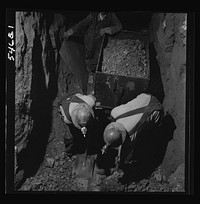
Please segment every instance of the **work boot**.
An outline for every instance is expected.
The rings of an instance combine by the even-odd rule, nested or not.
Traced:
[[[105,169],[100,167],[99,168],[97,164],[95,164],[94,170],[96,174],[104,175],[105,173]]]
[[[94,171],[98,174],[103,175],[107,174],[106,166],[106,162],[105,164],[106,160],[105,159],[106,155],[100,155],[102,154],[98,155],[96,161]]]

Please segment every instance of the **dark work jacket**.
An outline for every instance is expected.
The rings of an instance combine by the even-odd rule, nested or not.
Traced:
[[[119,20],[115,14],[113,13],[108,13],[105,18],[101,21],[99,20],[98,22],[98,12],[93,12],[88,15],[88,16],[73,27],[72,29],[74,33],[80,31],[80,30],[84,30],[84,42],[86,50],[86,59],[91,59],[93,56],[97,45],[99,49],[100,48],[99,44],[101,44],[102,38],[102,36],[100,36],[99,31],[103,28],[107,27],[111,27],[111,30],[112,34],[118,32],[122,27],[122,26]]]
[[[140,111],[137,112],[140,113],[142,112],[143,114],[140,120],[132,130],[133,131],[129,132],[129,136],[130,136],[135,132],[140,133],[143,129],[147,128],[146,129],[150,128],[150,129],[161,125],[164,112],[163,106],[161,104],[154,96],[151,96],[151,99],[149,103],[146,107],[144,107],[140,108],[144,110]],[[132,142],[130,139],[130,137],[127,137],[124,144],[123,145],[121,156],[125,163],[132,163],[135,151],[134,146],[135,148],[135,142],[136,138],[138,138],[138,134],[137,136]],[[152,121],[151,116],[155,110],[159,112],[159,117],[158,115],[159,120],[155,122],[154,119]],[[133,110],[136,111],[138,110]]]

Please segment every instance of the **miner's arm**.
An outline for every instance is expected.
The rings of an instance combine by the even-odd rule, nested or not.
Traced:
[[[107,33],[111,35],[118,32],[122,29],[122,25],[121,23],[115,14],[116,13],[111,13],[111,16],[110,23],[109,27],[102,28],[100,31],[100,35],[103,36],[105,32],[106,33]]]
[[[122,29],[122,25],[115,13],[112,13],[111,18],[111,28],[110,26],[111,30],[111,33],[109,34],[113,34],[121,30]]]
[[[71,28],[67,30],[64,34],[64,37],[68,37],[81,30],[86,28],[92,19],[92,14],[89,14],[86,18],[82,20]]]

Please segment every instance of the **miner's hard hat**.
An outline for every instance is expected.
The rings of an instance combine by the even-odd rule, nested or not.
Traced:
[[[112,147],[117,147],[124,143],[126,135],[126,131],[123,125],[117,122],[113,122],[109,124],[108,124],[104,131],[103,138],[104,138],[104,142],[108,145]]]
[[[74,125],[76,127],[79,129],[82,129],[80,128],[85,127],[88,122],[91,118],[94,118],[94,113],[92,109],[88,104],[84,103],[80,103],[76,105],[71,113],[71,118]]]

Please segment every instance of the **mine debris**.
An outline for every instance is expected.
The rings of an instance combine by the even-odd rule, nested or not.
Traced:
[[[55,162],[56,161],[52,158],[48,158],[46,159],[47,163],[46,161],[46,166],[53,167]]]
[[[144,43],[140,40],[126,39],[121,40],[119,39],[109,39],[107,46],[104,48],[103,53],[102,72],[110,74],[133,77],[140,78],[148,78],[147,63],[147,59],[146,54],[145,47]]]

